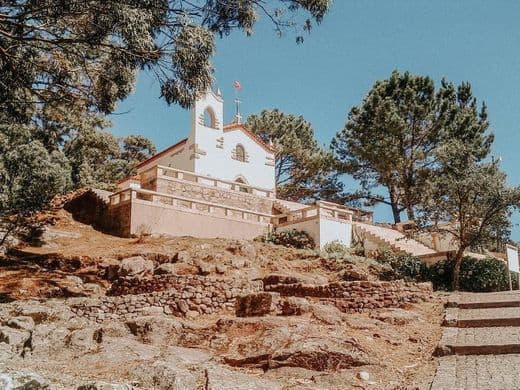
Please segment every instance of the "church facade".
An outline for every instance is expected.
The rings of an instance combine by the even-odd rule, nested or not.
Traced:
[[[275,183],[275,150],[242,124],[238,113],[234,121],[228,124],[223,122],[224,102],[219,92],[208,91],[196,101],[193,107],[191,129],[187,138],[183,139],[139,164],[136,175],[120,182],[117,191],[109,196],[108,212],[115,225],[117,234],[128,237],[144,234],[158,234],[207,238],[253,239],[275,229],[294,229],[306,231],[314,240],[318,248],[332,241],[338,241],[349,247],[355,235],[377,247],[381,245],[393,245],[396,250],[417,254],[424,257],[435,256],[435,251],[413,240],[408,240],[394,229],[378,227],[372,223],[372,213],[324,201],[317,201],[312,204],[304,204],[277,199]]]

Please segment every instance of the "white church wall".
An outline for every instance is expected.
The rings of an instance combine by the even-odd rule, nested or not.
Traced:
[[[274,189],[275,185],[275,176],[274,167],[265,164],[267,157],[273,156],[241,130],[232,130],[224,133],[224,147],[223,149],[225,169],[224,168],[225,179],[231,180],[235,180],[239,177],[243,177],[249,185],[269,189]],[[246,156],[246,161],[239,161],[232,158],[236,148],[239,144],[244,147]]]
[[[337,241],[350,248],[352,241],[352,224],[328,219],[323,217],[319,218],[317,217],[312,219],[308,219],[300,222],[293,223],[282,228],[279,230],[290,230],[294,229],[304,231],[314,240],[316,247],[323,248],[328,242]]]
[[[352,240],[352,224],[324,218],[320,218],[320,239],[319,243],[321,248],[328,243],[334,241],[338,241],[350,248]]]
[[[194,164],[192,159],[191,161],[188,148],[188,142],[182,142],[177,146],[168,148],[166,151],[160,152],[158,157],[154,158],[149,162],[145,164],[138,168],[138,173],[144,172],[155,166],[159,165],[189,171],[194,171]]]
[[[320,245],[320,224],[318,218],[313,218],[315,219],[311,219],[299,222],[293,223],[289,225],[279,228],[279,230],[286,231],[294,229],[296,230],[305,231],[313,239],[316,246]]]
[[[235,181],[240,178],[250,186],[274,190],[275,186],[275,170],[273,165],[265,165],[269,161],[273,161],[274,155],[240,128],[223,129],[223,101],[221,97],[209,90],[205,95],[198,98],[192,109],[192,128],[187,141],[179,143],[179,145],[160,153],[157,157],[139,168],[139,174],[157,165],[193,172],[200,175],[224,180]],[[244,148],[246,157],[244,162],[234,158],[236,148],[240,144]],[[205,184],[212,185],[211,180]]]

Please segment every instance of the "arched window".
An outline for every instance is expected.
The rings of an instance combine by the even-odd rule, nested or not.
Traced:
[[[246,158],[245,148],[240,144],[238,144],[235,149],[235,154],[236,160],[243,162],[245,162]]]
[[[204,126],[212,128],[216,128],[216,121],[215,114],[211,107],[207,107],[204,112],[203,123]]]

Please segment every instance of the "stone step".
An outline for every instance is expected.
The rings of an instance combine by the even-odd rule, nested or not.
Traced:
[[[443,329],[443,334],[440,342],[435,352],[436,356],[455,355],[477,355],[496,354],[520,354],[520,327],[494,327],[472,328],[456,328],[448,327]]]
[[[520,307],[503,307],[501,308],[465,309],[455,308],[447,308],[443,325],[446,326],[462,328],[487,327],[514,326],[520,326]]]
[[[506,354],[502,355],[471,355],[459,356],[455,355],[442,357],[439,360],[439,365],[433,382],[430,389],[433,390],[460,390],[467,389],[490,390],[511,390],[520,388],[520,354]]]
[[[465,293],[454,295],[447,301],[447,307],[457,307],[460,309],[474,309],[495,308],[516,307],[520,307],[520,292],[516,291],[508,292],[492,293]]]

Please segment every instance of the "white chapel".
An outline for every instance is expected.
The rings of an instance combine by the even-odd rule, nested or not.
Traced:
[[[392,245],[399,250],[427,258],[435,258],[438,252],[418,242],[408,239],[399,231],[373,224],[371,212],[323,201],[305,204],[283,200],[276,197],[275,174],[275,150],[242,124],[239,112],[229,124],[224,124],[224,102],[220,92],[209,91],[197,99],[193,104],[191,129],[187,138],[183,139],[139,164],[137,168],[137,175],[120,181],[117,192],[109,195],[108,216],[112,223],[112,230],[119,235],[129,237],[145,233],[210,238],[253,239],[274,230],[302,229],[311,236],[319,249],[333,240],[350,246],[354,236],[362,235],[376,247],[382,243]]]

